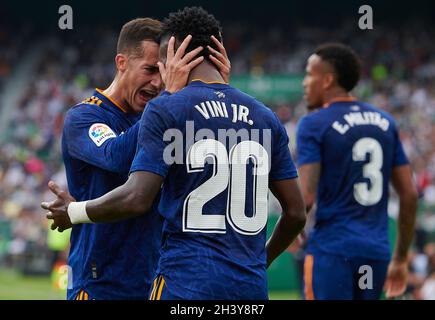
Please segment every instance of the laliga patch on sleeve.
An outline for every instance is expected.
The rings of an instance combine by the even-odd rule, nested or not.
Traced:
[[[111,138],[115,138],[117,136],[114,132],[110,127],[105,124],[101,123],[95,123],[90,127],[89,132],[89,136],[94,143],[99,147],[107,140]]]

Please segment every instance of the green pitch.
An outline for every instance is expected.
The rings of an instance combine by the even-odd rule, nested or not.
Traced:
[[[11,270],[0,269],[0,300],[56,300],[65,299],[65,293],[52,287],[51,281],[50,277],[33,277],[23,276],[16,272]]]
[[[53,288],[50,277],[23,276],[12,270],[0,269],[0,300],[61,300],[65,299],[65,292],[57,289]],[[283,291],[274,291],[270,293],[270,300],[291,300],[300,299],[299,294],[295,292]]]

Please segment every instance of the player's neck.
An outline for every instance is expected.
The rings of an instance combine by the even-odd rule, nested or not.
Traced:
[[[325,93],[324,101],[324,105],[328,105],[336,100],[338,100],[342,98],[350,98],[352,97],[350,93],[340,88],[334,88]]]
[[[122,110],[124,110],[128,113],[130,113],[131,109],[130,105],[127,102],[123,97],[124,96],[123,92],[122,87],[119,82],[119,80],[117,76],[116,75],[114,79],[108,88],[103,91],[104,94],[114,101],[120,106],[122,107]]]
[[[207,83],[212,83],[210,82],[217,83],[225,83],[224,79],[222,77],[219,72],[214,65],[207,61],[204,61],[192,70],[189,75],[188,81],[189,83],[194,80],[200,80]]]

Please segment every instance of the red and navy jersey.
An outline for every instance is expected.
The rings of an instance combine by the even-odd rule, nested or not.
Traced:
[[[68,299],[74,299],[81,290],[96,299],[146,299],[158,260],[158,252],[161,242],[161,231],[162,221],[155,208],[151,212],[145,215],[120,222],[104,224],[81,224],[73,226],[71,236],[71,247],[68,262],[72,270],[72,288],[68,290]],[[139,126],[138,121],[141,115],[131,115],[126,113],[113,101],[97,89],[92,97],[73,107],[66,113],[62,139],[62,150],[66,171],[69,191],[77,201],[82,201],[97,198],[123,184],[127,180],[129,169],[135,153]]]
[[[286,131],[272,111],[257,100],[226,84],[218,83],[206,83],[198,80],[192,82],[178,93],[168,96],[161,96],[149,102],[143,114],[139,132],[137,152],[130,171],[148,171],[165,177],[158,211],[164,218],[163,241],[157,273],[160,285],[155,285],[161,293],[163,282],[167,292],[164,296],[180,299],[267,299],[266,253],[265,248],[269,180],[293,179],[298,176],[291,158]]]
[[[388,260],[390,256],[390,247],[388,237],[388,216],[387,212],[389,193],[389,184],[393,168],[397,166],[408,164],[393,117],[387,113],[368,104],[351,99],[333,101],[329,106],[303,117],[298,125],[297,139],[298,166],[313,163],[321,163],[320,179],[317,192],[317,206],[315,226],[309,240],[307,249],[308,253],[324,252],[349,257],[361,257],[384,260]]]

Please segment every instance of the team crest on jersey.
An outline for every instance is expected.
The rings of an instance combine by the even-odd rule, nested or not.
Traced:
[[[356,105],[354,105],[349,108],[353,111],[359,111],[360,109],[360,107]]]
[[[225,98],[225,94],[223,92],[219,91],[215,91],[214,93],[218,96],[218,98],[222,99]]]
[[[90,127],[89,132],[89,136],[94,143],[99,147],[100,146],[107,140],[111,138],[115,138],[117,136],[114,132],[110,127],[105,124],[101,123],[95,123]]]

